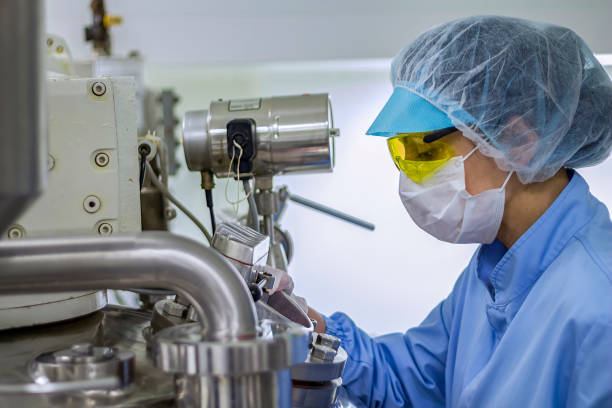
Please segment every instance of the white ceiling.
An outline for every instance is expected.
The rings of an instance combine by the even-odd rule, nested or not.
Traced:
[[[612,53],[612,0],[518,0],[510,1],[462,0],[424,1],[402,0],[256,0],[106,0],[108,13],[122,15],[124,24],[112,30],[115,53],[124,54],[133,49],[139,50],[150,63],[190,63],[260,61],[317,60],[364,58],[389,58],[419,33],[431,26],[456,18],[477,14],[500,14],[532,19],[568,26],[581,35],[596,53]],[[47,31],[65,37],[68,41],[74,56],[80,58],[89,56],[91,47],[83,41],[83,27],[90,23],[89,0],[46,0]]]

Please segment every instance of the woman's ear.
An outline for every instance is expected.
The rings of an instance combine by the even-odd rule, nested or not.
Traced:
[[[527,164],[533,157],[537,150],[539,139],[538,134],[519,116],[516,115],[511,117],[504,129],[504,138],[508,138],[508,144],[516,146],[506,151],[507,156],[510,161],[523,165]]]

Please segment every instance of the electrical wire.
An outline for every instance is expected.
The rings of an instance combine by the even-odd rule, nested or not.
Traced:
[[[205,189],[206,204],[209,209],[210,214],[211,226],[213,234],[215,233],[216,229],[216,223],[214,211],[213,207],[213,203],[212,190],[210,189]]]
[[[142,189],[145,180],[147,160],[146,161],[147,154],[144,150],[140,155],[141,163],[139,180],[140,182],[140,189]]]
[[[169,192],[165,185],[163,185],[155,175],[150,163],[146,162],[147,171],[149,172],[151,181],[155,187],[159,189],[162,194],[178,208],[199,228],[206,238],[209,244],[212,245],[212,238],[210,234],[199,220],[181,203]]]

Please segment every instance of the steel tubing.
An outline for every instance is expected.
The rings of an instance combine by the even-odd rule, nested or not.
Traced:
[[[132,287],[165,288],[175,290],[183,295],[192,303],[204,326],[204,339],[212,341],[253,338],[256,333],[257,317],[250,293],[245,283],[234,267],[214,250],[189,239],[165,232],[146,232],[141,234],[129,234],[106,237],[72,237],[16,240],[0,243],[0,294],[34,293],[100,289],[126,289]]]

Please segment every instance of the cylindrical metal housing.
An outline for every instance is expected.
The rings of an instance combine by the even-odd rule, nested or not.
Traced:
[[[240,100],[222,100],[211,102],[209,110],[190,111],[186,113],[183,120],[183,145],[188,168],[193,171],[211,170],[218,177],[234,176],[230,172],[230,161],[227,146],[227,123],[235,119],[251,119],[255,122],[257,152],[253,162],[254,166],[253,175],[258,176],[305,172],[319,172],[332,171],[334,164],[334,137],[338,130],[333,129],[330,102],[328,94],[306,94],[295,96],[286,96]]]
[[[193,376],[177,375],[175,382],[177,398],[177,408],[223,408],[227,407],[238,408],[288,408],[292,406],[291,381],[289,369],[279,371],[262,372],[248,375],[232,376]]]
[[[44,92],[44,80],[43,37],[44,33],[43,4],[38,0],[5,0],[0,3],[0,54],[2,58],[0,65],[0,150],[0,233],[4,231],[23,211],[42,190],[46,184],[47,156],[46,114]]]

